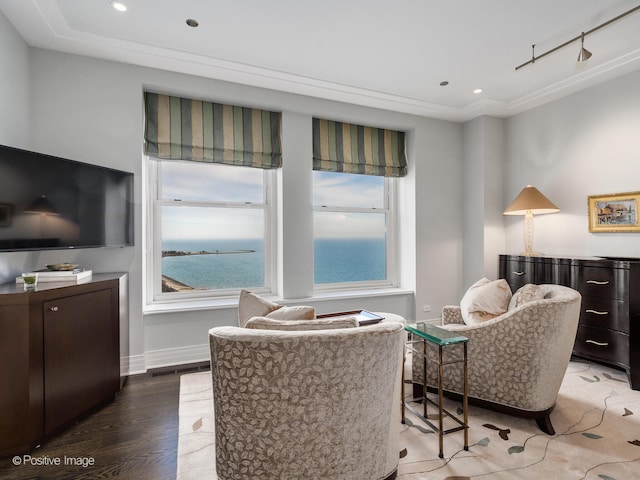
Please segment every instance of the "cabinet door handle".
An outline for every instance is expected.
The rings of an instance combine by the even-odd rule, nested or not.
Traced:
[[[511,272],[514,274],[518,276],[521,276],[526,274],[526,272]]]
[[[60,309],[59,308],[58,306],[52,306],[54,307],[50,307],[50,311],[55,312],[56,312]]]
[[[598,315],[606,315],[610,312],[606,311],[598,311],[590,309],[585,310],[586,313],[590,313]]]
[[[604,343],[603,342],[599,342],[592,340],[586,340],[585,344],[586,343],[590,343],[599,346],[608,346],[609,344],[608,342]]]
[[[591,284],[602,285],[606,285],[610,282],[608,281],[603,281],[591,280],[587,280],[586,283]]]

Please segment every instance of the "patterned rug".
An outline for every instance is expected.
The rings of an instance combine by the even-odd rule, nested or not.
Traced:
[[[463,432],[453,433],[444,437],[444,459],[438,458],[438,435],[412,414],[407,414],[407,424],[401,427],[398,480],[455,480],[478,479],[504,480],[523,479],[629,480],[640,479],[640,392],[631,390],[623,372],[595,364],[571,361],[560,391],[556,407],[550,416],[557,435],[549,436],[541,432],[534,421],[514,417],[471,406],[469,410],[469,451],[463,451]],[[215,479],[215,456],[210,372],[203,372],[181,376],[177,480]],[[446,407],[461,417],[458,405],[446,399]]]

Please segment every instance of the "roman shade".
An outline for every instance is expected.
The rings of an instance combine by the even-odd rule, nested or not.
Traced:
[[[268,169],[281,167],[282,161],[281,138],[281,113],[153,93],[146,91],[144,95],[145,112],[144,151],[148,155],[163,159],[186,160],[237,165]]]
[[[405,150],[405,132],[356,125],[336,121],[313,118],[313,170],[361,174],[394,177],[404,177],[407,173],[407,166]]]

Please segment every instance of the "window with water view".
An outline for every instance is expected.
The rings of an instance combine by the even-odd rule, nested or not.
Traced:
[[[255,168],[206,163],[174,161],[160,161],[159,166],[159,201],[156,209],[160,216],[161,229],[161,271],[163,292],[189,292],[195,289],[214,290],[267,287],[268,254],[264,249],[269,230],[267,220],[269,204],[266,200],[266,178],[271,172]]]
[[[387,187],[390,180],[377,176],[331,172],[313,171],[314,235],[314,281],[315,285],[341,284],[352,282],[364,283],[375,282],[384,282],[389,281],[387,255],[389,211]]]
[[[189,161],[149,160],[156,166],[157,190],[155,205],[155,273],[156,280],[155,295],[175,297],[179,294],[204,295],[226,295],[244,288],[256,291],[268,291],[272,286],[271,245],[271,201],[268,193],[271,189],[273,170]],[[314,259],[313,280],[316,288],[337,288],[356,285],[380,285],[392,283],[389,258],[390,228],[389,184],[394,180],[376,176],[313,171]]]

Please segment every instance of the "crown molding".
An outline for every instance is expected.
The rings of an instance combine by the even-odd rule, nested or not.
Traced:
[[[408,114],[456,122],[464,122],[483,115],[506,117],[520,113],[594,85],[640,68],[640,49],[633,52],[511,101],[505,102],[489,98],[483,98],[461,107],[455,107],[429,102],[425,100],[335,83],[319,79],[198,54],[103,36],[71,28],[54,2],[43,2],[36,0],[23,0],[24,4],[16,12],[12,3],[3,9],[18,31],[29,32],[29,36],[22,35],[30,46],[157,69],[188,74],[256,87]],[[38,28],[21,28],[25,19],[25,8],[30,18],[29,23],[37,22]]]
[[[514,115],[550,102],[623,75],[640,69],[640,49],[634,51],[563,80],[544,88],[521,97],[508,103],[506,111],[508,116]]]

